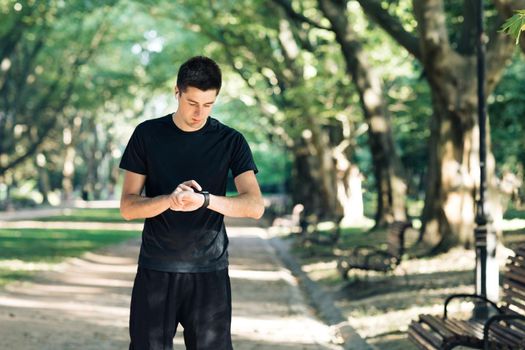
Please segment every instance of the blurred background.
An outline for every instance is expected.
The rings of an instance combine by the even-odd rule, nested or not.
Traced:
[[[122,176],[118,163],[134,127],[142,121],[171,113],[177,108],[173,92],[178,66],[194,55],[206,55],[220,63],[224,84],[212,116],[242,132],[249,142],[260,171],[257,176],[267,203],[266,218],[269,224],[292,213],[295,205],[301,204],[302,227],[327,221],[343,228],[341,241],[348,246],[358,232],[378,232],[396,221],[411,221],[423,253],[432,256],[455,249],[458,257],[474,245],[475,213],[480,184],[479,137],[476,83],[475,1],[447,1],[429,13],[410,0],[272,0],[227,0],[135,1],[45,0],[23,1],[0,0],[0,212],[11,213],[31,208],[80,208],[94,202],[119,200]],[[485,1],[485,26],[487,42],[486,98],[488,117],[487,206],[499,243],[508,247],[522,239],[525,228],[525,82],[524,39],[517,41],[500,30],[504,21],[525,4],[521,0],[505,1]],[[111,214],[78,212],[79,220],[120,221],[116,208]],[[333,286],[336,272],[317,277]],[[471,283],[474,276],[461,274],[462,286]],[[5,239],[19,235],[6,230],[2,233]],[[3,258],[17,257],[21,250],[14,250]],[[376,236],[358,236],[369,242]],[[474,258],[464,269],[471,271]],[[229,191],[236,190],[230,180]]]
[[[213,115],[247,135],[260,170],[258,178],[264,193],[270,196],[276,215],[291,211],[292,204],[304,203],[306,212],[323,219],[353,222],[367,216],[379,226],[409,216],[422,219],[422,235],[447,247],[471,240],[475,197],[479,174],[474,53],[473,1],[449,1],[445,3],[447,52],[434,60],[430,50],[418,44],[417,13],[410,1],[66,1],[4,1],[0,3],[2,19],[0,26],[0,209],[9,210],[45,205],[58,206],[76,200],[119,199],[121,178],[118,163],[131,132],[138,123],[176,110],[173,92],[178,66],[191,56],[202,54],[218,60],[224,72],[224,86]],[[525,159],[524,114],[525,66],[520,48],[497,32],[508,9],[487,1],[487,27],[491,40],[487,81],[490,146],[488,168],[491,212],[497,221],[508,210],[519,210],[524,200],[523,180]]]

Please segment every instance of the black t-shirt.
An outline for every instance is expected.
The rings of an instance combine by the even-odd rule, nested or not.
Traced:
[[[179,184],[188,180],[195,180],[206,190],[215,195],[224,196],[226,192],[227,175],[230,169],[234,178],[240,174],[249,170],[258,171],[246,140],[239,132],[210,117],[202,128],[193,132],[186,132],[176,127],[170,114],[163,117],[146,121],[138,125],[131,137],[120,162],[120,168],[136,173],[146,175],[145,194],[148,198],[172,193]],[[228,266],[228,240],[223,220],[223,215],[209,209],[200,208],[195,211],[183,212],[168,210],[154,217],[145,219],[139,262],[140,266],[156,270],[174,272],[205,272],[223,269]]]

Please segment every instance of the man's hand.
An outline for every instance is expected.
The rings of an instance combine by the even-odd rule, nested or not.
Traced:
[[[177,189],[186,190],[192,190],[194,189],[198,191],[202,191],[202,187],[194,180],[189,180],[179,184],[179,185],[175,191],[177,191]]]
[[[170,196],[171,204],[170,209],[176,211],[193,211],[199,209],[203,205],[204,201],[204,196],[201,194],[195,192],[195,190],[200,191],[203,189],[195,180],[190,180],[184,182],[178,186],[175,190]]]

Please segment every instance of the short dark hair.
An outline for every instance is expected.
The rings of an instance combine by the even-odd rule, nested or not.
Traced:
[[[219,92],[222,84],[221,71],[219,67],[215,61],[205,56],[196,56],[189,59],[181,65],[177,77],[177,87],[184,93],[189,86],[197,88],[204,91],[215,89]]]

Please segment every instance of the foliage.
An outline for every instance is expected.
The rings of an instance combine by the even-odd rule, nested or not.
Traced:
[[[525,163],[525,138],[522,136],[525,135],[525,99],[524,93],[525,79],[525,64],[519,54],[516,54],[511,64],[505,73],[500,83],[489,100],[488,110],[490,115],[490,126],[492,146],[499,175],[507,171],[515,174],[522,179],[524,178]]]
[[[320,27],[290,17],[273,1],[250,0],[228,1],[187,0],[175,2],[164,0],[132,1],[80,1],[17,2],[0,0],[1,71],[0,76],[0,168],[28,152],[26,159],[9,169],[0,180],[11,188],[30,186],[33,191],[45,191],[40,179],[48,177],[47,191],[59,193],[63,189],[67,167],[73,163],[72,184],[76,196],[88,182],[99,187],[97,198],[108,197],[112,192],[108,185],[115,181],[120,156],[134,126],[143,120],[171,112],[175,107],[171,90],[175,82],[176,68],[188,57],[199,54],[209,55],[219,61],[223,69],[225,85],[214,110],[214,116],[244,133],[249,141],[261,171],[258,176],[261,185],[269,190],[280,190],[288,184],[292,159],[289,148],[313,122],[327,129],[339,118],[350,120],[349,157],[360,169],[366,178],[364,182],[366,207],[373,208],[374,181],[369,146],[358,96],[347,74],[340,50],[331,31],[320,28],[328,24],[315,1],[289,1],[294,9]],[[425,73],[413,57],[364,14],[358,1],[348,1],[348,14],[354,30],[362,37],[364,47],[370,55],[370,63],[382,76],[397,147],[407,172],[410,194],[414,200],[420,199],[424,190],[428,156],[429,121],[432,115],[429,89],[424,79]],[[523,121],[523,59],[517,54],[489,102],[489,110],[493,148],[499,172],[511,171],[519,175],[524,166]],[[466,21],[467,2],[449,1],[444,3],[449,38],[454,49],[464,45],[465,50],[472,48]],[[376,1],[411,34],[418,34],[411,0]],[[486,2],[487,27],[497,26],[497,14],[493,5]],[[297,51],[289,61],[283,39],[288,29],[288,43],[295,43]],[[519,10],[504,30],[514,32],[524,12]],[[72,162],[68,163],[68,149],[73,149]],[[67,132],[71,134],[71,142],[65,142]],[[30,155],[33,143],[38,146]]]
[[[414,64],[412,71],[395,77],[389,85],[387,92],[390,111],[393,117],[393,123],[395,139],[406,173],[409,197],[424,198],[424,186],[427,173],[428,149],[428,139],[430,135],[429,125],[432,114],[432,107],[429,86],[421,77],[422,72],[419,64]]]
[[[512,17],[508,18],[502,26],[501,31],[505,32],[509,34],[516,39],[516,45],[518,45],[520,38],[521,32],[525,30],[525,10],[517,10]]]

